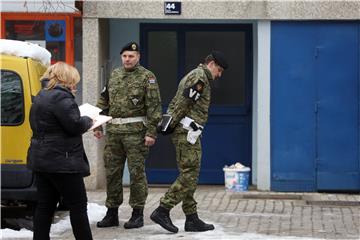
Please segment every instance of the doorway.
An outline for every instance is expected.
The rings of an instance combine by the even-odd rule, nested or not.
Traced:
[[[223,184],[224,180],[222,167],[239,162],[247,166],[251,166],[251,131],[252,81],[252,24],[164,24],[142,23],[140,27],[140,40],[142,65],[154,72],[159,82],[163,106],[163,113],[167,108],[169,103],[176,92],[178,83],[185,74],[197,67],[212,50],[219,50],[225,53],[230,66],[220,79],[211,83],[212,91],[209,113],[209,119],[202,138],[203,155],[199,179],[199,184]],[[146,163],[147,174],[149,183],[172,183],[177,175],[177,169],[175,155],[175,150],[168,136],[159,136],[156,144],[151,150]]]

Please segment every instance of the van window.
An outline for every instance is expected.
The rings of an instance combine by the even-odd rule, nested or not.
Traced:
[[[19,125],[23,122],[24,118],[24,106],[23,99],[22,82],[20,76],[14,72],[5,70],[1,70],[1,125]]]

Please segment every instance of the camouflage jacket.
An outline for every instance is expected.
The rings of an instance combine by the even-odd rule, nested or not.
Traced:
[[[201,64],[198,67],[190,72],[180,81],[177,92],[175,96],[172,100],[169,105],[168,112],[173,118],[171,125],[171,127],[175,127],[179,123],[182,118],[186,116],[193,119],[197,123],[204,126],[206,124],[208,116],[208,111],[210,103],[211,97],[211,89],[209,81],[213,80],[212,76],[210,72],[205,65]],[[188,89],[196,85],[201,82],[201,95],[196,101],[190,98],[185,93],[187,88]]]
[[[159,87],[155,75],[150,71],[138,64],[135,68],[130,71],[126,71],[123,67],[117,68],[113,71],[106,87],[102,92],[96,106],[108,112],[106,113],[114,118],[122,118],[146,116],[146,127],[141,122],[118,125],[110,124],[109,129],[114,128],[118,131],[125,133],[129,133],[133,132],[146,130],[146,136],[156,137],[156,127],[161,118],[162,113],[161,106],[161,101]]]

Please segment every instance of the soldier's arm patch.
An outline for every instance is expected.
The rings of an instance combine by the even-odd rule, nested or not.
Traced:
[[[152,84],[156,83],[156,79],[154,78],[149,78],[148,80],[149,84]]]
[[[200,98],[204,88],[204,84],[203,82],[199,80],[199,81],[194,84],[194,85],[184,89],[183,94],[184,97],[193,100],[195,103]]]

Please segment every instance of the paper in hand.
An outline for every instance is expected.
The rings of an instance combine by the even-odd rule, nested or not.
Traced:
[[[101,115],[100,116],[101,109],[92,105],[86,103],[79,106],[80,114],[82,116],[87,116],[94,120],[95,120],[95,122],[91,128],[88,130],[92,130],[107,122],[111,120],[112,118],[111,116]]]

